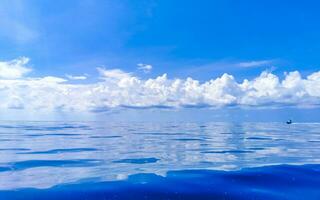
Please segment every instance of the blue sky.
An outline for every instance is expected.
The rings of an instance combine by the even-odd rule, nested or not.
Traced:
[[[47,1],[23,1],[9,0],[0,2],[1,17],[0,24],[0,60],[10,60],[20,56],[26,56],[31,58],[31,62],[35,69],[33,73],[43,75],[50,74],[62,75],[66,73],[96,73],[95,68],[99,66],[118,68],[128,71],[134,71],[137,63],[148,63],[154,66],[153,75],[166,73],[174,77],[184,77],[192,75],[198,79],[204,80],[218,76],[225,72],[239,74],[238,78],[255,76],[272,65],[277,72],[289,71],[298,69],[302,74],[319,69],[320,27],[319,21],[320,15],[317,8],[320,6],[318,1],[234,1],[227,0],[219,1],[174,1],[170,0],[112,1],[91,0],[75,1]],[[272,60],[273,64],[243,69],[228,65],[235,62],[246,62],[260,60]]]
[[[231,106],[270,107],[274,108],[295,107],[317,107],[320,100],[320,71],[318,53],[320,49],[320,24],[319,1],[277,0],[264,1],[244,0],[240,1],[232,0],[202,0],[198,1],[190,0],[179,1],[169,0],[121,0],[117,1],[105,0],[70,0],[42,1],[2,0],[0,4],[0,79],[8,90],[0,96],[8,102],[3,104],[7,108],[17,110],[43,108],[41,101],[31,108],[27,107],[34,98],[50,87],[55,95],[42,100],[45,102],[52,101],[52,110],[77,109],[65,103],[83,98],[83,105],[95,111],[107,111],[110,107],[139,108],[195,107],[218,106],[224,105]],[[84,97],[76,96],[77,90],[94,95]],[[34,96],[27,95],[22,89],[27,87]],[[145,98],[138,100],[132,98],[142,94]],[[44,84],[48,88],[40,90],[38,86]],[[180,92],[173,92],[177,84]],[[121,92],[124,85],[126,96]],[[165,97],[156,99],[153,95]],[[180,82],[173,83],[177,78]],[[193,79],[188,81],[187,76]],[[248,83],[242,80],[249,79]],[[61,93],[67,96],[60,97]]]

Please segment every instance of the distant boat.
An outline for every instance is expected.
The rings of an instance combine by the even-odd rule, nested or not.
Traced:
[[[286,124],[292,124],[292,120],[291,119],[287,121]]]

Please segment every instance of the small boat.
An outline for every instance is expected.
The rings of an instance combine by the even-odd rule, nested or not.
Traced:
[[[287,121],[286,124],[292,124],[292,120],[291,119]]]

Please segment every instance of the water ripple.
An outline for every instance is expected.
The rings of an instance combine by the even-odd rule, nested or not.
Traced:
[[[113,161],[115,163],[124,163],[139,164],[154,163],[158,161],[160,159],[154,158],[138,158],[134,159],[124,159]]]
[[[98,165],[101,161],[100,160],[90,159],[80,159],[76,160],[31,160],[8,163],[8,166],[2,167],[0,167],[3,171],[15,170],[15,171],[19,170],[23,170],[31,168],[40,167],[89,167]]]
[[[21,152],[16,154],[52,154],[67,153],[71,153],[84,152],[93,151],[97,151],[100,149],[92,148],[69,148],[64,149],[55,149],[44,151],[39,151],[25,152]]]

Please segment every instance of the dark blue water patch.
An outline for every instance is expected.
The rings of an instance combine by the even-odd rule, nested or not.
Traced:
[[[41,137],[46,135],[43,134],[25,134],[22,136],[27,137]]]
[[[234,135],[232,134],[237,135],[242,135],[246,133],[243,132],[222,132],[219,134],[228,135]]]
[[[21,133],[7,132],[0,132],[0,136],[7,136],[16,135],[20,135]]]
[[[4,138],[6,139],[0,139],[0,141],[4,142],[9,141],[21,141],[21,139],[10,139]]]
[[[239,200],[252,199],[263,199],[274,200],[287,199],[296,200],[301,199],[316,200],[320,199],[320,165],[305,165],[301,166],[283,165],[243,169],[238,171],[193,170],[174,171],[168,172],[165,177],[153,174],[137,174],[129,176],[127,180],[106,182],[98,181],[90,181],[64,185],[60,185],[47,189],[39,189],[29,188],[14,190],[4,190],[0,191],[0,199],[13,200],[35,200],[33,199],[60,200],[106,200],[111,199],[115,200],[130,199],[149,199],[153,200],[168,199],[190,200],[207,199],[235,199]]]
[[[51,133],[49,134],[44,134],[42,135],[49,136],[79,136],[83,134],[74,134],[68,133],[70,134],[64,133]]]
[[[308,140],[308,142],[313,143],[320,143],[320,140]]]
[[[262,137],[248,137],[245,139],[250,140],[272,140],[272,138]]]
[[[265,150],[267,148],[259,147],[251,147],[247,149],[254,150]]]
[[[178,132],[134,132],[130,134],[145,135],[157,135],[155,136],[160,135],[164,135],[168,136],[173,135],[186,135],[186,133]]]
[[[26,134],[23,136],[30,137],[38,137],[53,136],[79,136],[84,134],[79,134],[63,133],[48,133],[46,134]]]
[[[208,161],[200,161],[199,163],[206,165],[210,164],[210,165],[214,164],[214,162]]]
[[[206,141],[204,139],[194,138],[179,138],[177,139],[173,139],[171,140],[180,141]]]
[[[93,148],[67,148],[65,149],[55,149],[44,151],[38,151],[26,152],[16,153],[19,154],[51,154],[68,153],[73,153],[82,152],[95,151],[99,151],[99,149]]]
[[[228,153],[235,154],[252,153],[256,152],[255,151],[249,150],[223,150],[221,151],[203,151],[200,153],[211,154],[209,153],[218,154],[224,154]]]
[[[13,170],[9,167],[1,167],[0,165],[0,172],[3,172]]]
[[[213,149],[211,148],[205,148],[207,147],[204,147],[208,145],[202,146],[204,145],[200,145],[203,147],[197,148],[190,148],[186,150],[188,151],[203,152],[207,151],[211,151]]]
[[[79,159],[77,160],[31,160],[15,162],[7,163],[6,166],[0,166],[1,169],[2,167],[2,171],[9,171],[13,170],[17,171],[38,167],[64,167],[62,168],[69,167],[90,167],[95,166],[101,163],[101,160],[91,159]]]
[[[285,141],[285,139],[281,138],[275,138],[272,140],[277,141]]]
[[[32,130],[55,130],[72,129],[86,129],[90,128],[89,126],[81,125],[62,125],[48,126],[30,125],[0,125],[0,128],[11,129],[15,129]]]
[[[105,138],[105,139],[112,138],[120,138],[123,136],[90,136],[90,138],[99,138],[97,139],[102,138],[102,139]]]
[[[15,129],[19,127],[18,125],[0,125],[0,128],[5,129]]]
[[[92,129],[88,126],[82,125],[65,125],[49,126],[45,126],[41,127],[36,125],[34,126],[18,126],[18,128],[26,130],[30,130],[39,131],[41,130],[54,131],[68,129],[79,129],[86,130],[90,130]]]
[[[32,149],[24,148],[0,148],[0,151],[29,151]]]
[[[165,127],[167,128],[178,128],[180,126],[176,125],[171,125],[169,126]]]
[[[138,158],[128,159],[124,159],[113,161],[115,163],[122,163],[137,164],[141,164],[154,163],[160,160],[160,159],[155,158],[151,157],[153,158]]]

